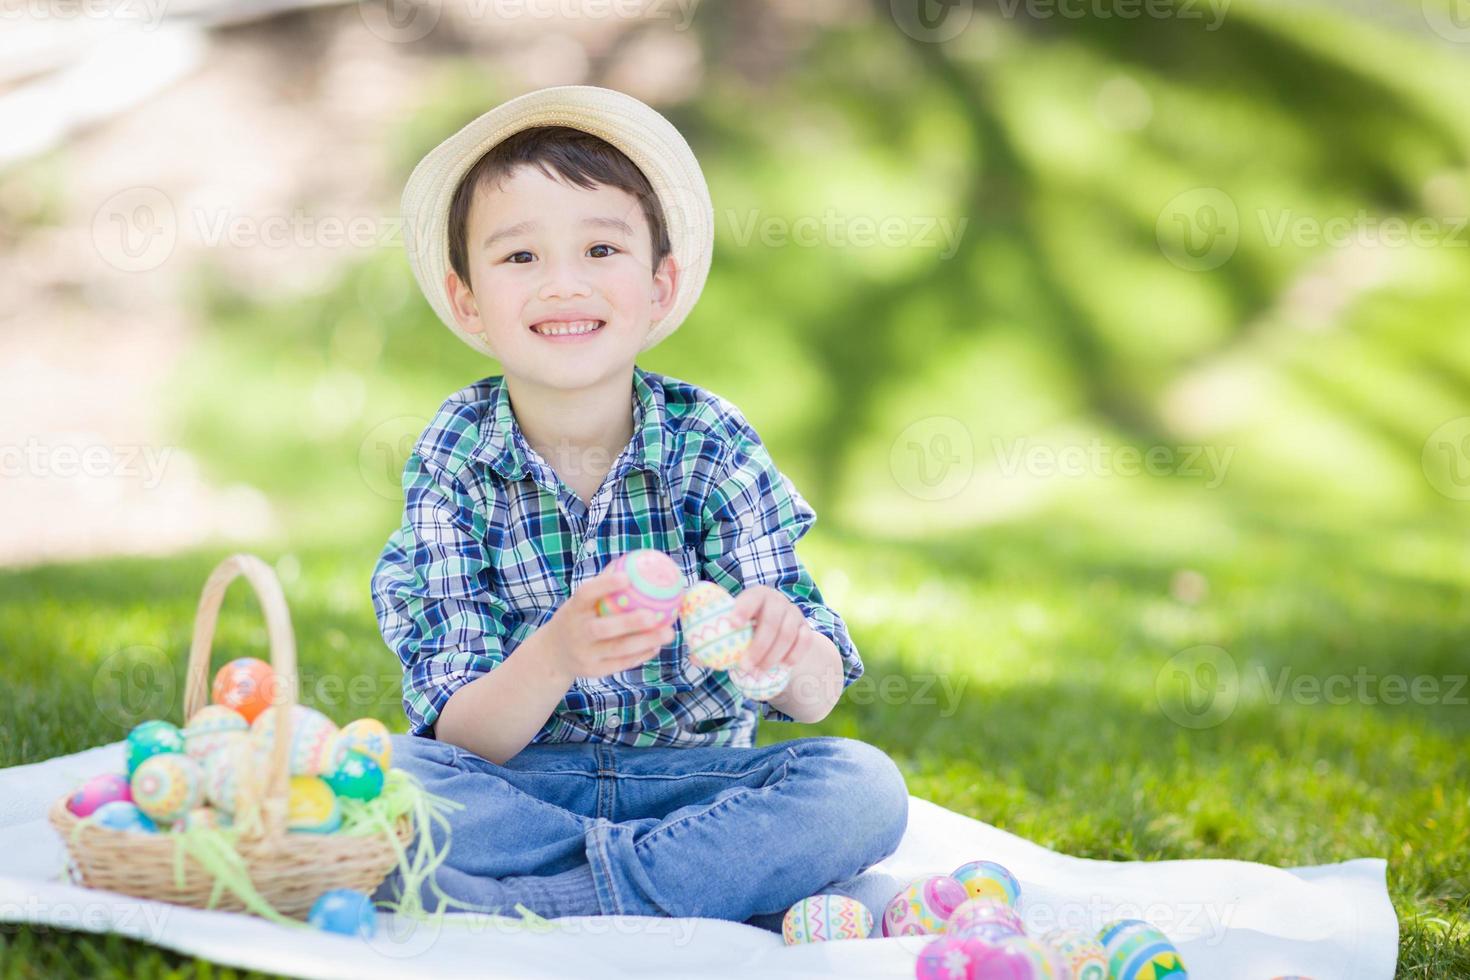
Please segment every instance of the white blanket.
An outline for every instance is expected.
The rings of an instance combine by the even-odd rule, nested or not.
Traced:
[[[798,977],[911,978],[922,939],[899,938],[786,947],[775,933],[737,923],[702,918],[586,917],[554,920],[548,930],[512,930],[495,918],[451,915],[440,929],[380,916],[378,937],[368,940],[284,928],[244,914],[194,910],[70,885],[64,876],[65,850],[44,816],[51,803],[91,774],[123,769],[122,742],[0,772],[0,919],[117,933],[226,964],[305,977],[404,978],[500,977],[713,978]],[[1385,886],[1385,860],[1369,859],[1290,869],[1226,860],[1111,862],[1066,856],[913,796],[908,830],[899,851],[864,877],[859,896],[876,912],[903,881],[920,874],[949,872],[965,861],[986,858],[1007,865],[1023,884],[1022,916],[1033,935],[1059,924],[1091,929],[1118,917],[1148,918],[1172,937],[1194,980],[1261,980],[1291,974],[1326,980],[1386,980],[1395,974],[1398,924]]]

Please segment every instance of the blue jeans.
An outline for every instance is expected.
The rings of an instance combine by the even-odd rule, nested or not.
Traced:
[[[412,772],[429,792],[465,804],[450,814],[450,853],[434,878],[443,892],[460,901],[513,916],[516,901],[548,919],[564,915],[631,915],[722,918],[779,931],[781,915],[799,899],[827,890],[860,896],[844,885],[896,850],[907,825],[908,793],[901,771],[883,751],[858,740],[829,736],[805,737],[761,747],[634,748],[606,743],[532,744],[501,766],[455,745],[419,736],[394,735],[394,765]],[[380,900],[401,898],[402,882],[395,870],[373,896]],[[430,912],[439,904],[426,887],[420,896]]]

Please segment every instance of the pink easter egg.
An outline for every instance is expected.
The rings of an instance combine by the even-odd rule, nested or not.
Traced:
[[[665,553],[652,549],[639,549],[616,558],[611,567],[626,573],[629,584],[599,599],[596,610],[599,615],[614,615],[645,609],[654,612],[658,618],[654,626],[664,626],[673,622],[678,612],[684,591],[684,581],[678,566]]]
[[[959,905],[968,898],[964,885],[948,875],[932,875],[916,879],[891,899],[885,910],[883,918],[883,935],[887,937],[911,935],[940,934],[944,929],[945,922]]]
[[[976,980],[1053,980],[1070,975],[1066,964],[1051,950],[1036,940],[1017,934],[992,944],[985,942],[983,950],[974,962],[972,977]]]
[[[127,777],[116,773],[106,773],[91,777],[69,797],[66,805],[68,810],[75,815],[81,817],[88,816],[105,803],[117,801],[132,802],[130,784]]]
[[[926,943],[915,964],[915,980],[973,980],[975,963],[987,953],[986,944],[980,940],[969,937],[942,935]]]

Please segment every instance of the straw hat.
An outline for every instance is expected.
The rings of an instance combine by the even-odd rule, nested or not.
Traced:
[[[641,349],[646,350],[672,333],[688,315],[704,286],[710,265],[713,245],[713,210],[708,188],[697,160],[683,136],[666,118],[640,100],[621,92],[601,87],[572,85],[544,88],[510,100],[481,115],[434,148],[415,166],[405,186],[401,204],[408,261],[420,288],[439,318],[463,341],[480,352],[495,356],[484,335],[465,332],[454,318],[445,281],[450,268],[448,245],[448,212],[459,180],[488,149],[508,137],[527,128],[556,125],[571,127],[593,134],[621,150],[646,176],[661,205],[679,276],[675,301],[669,312],[654,324]]]

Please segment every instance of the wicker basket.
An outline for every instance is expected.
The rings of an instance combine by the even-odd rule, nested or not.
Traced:
[[[275,726],[277,731],[262,803],[261,830],[239,838],[236,849],[245,862],[255,889],[279,914],[303,919],[322,892],[334,888],[351,888],[370,895],[383,880],[412,836],[413,820],[406,814],[395,823],[397,843],[386,835],[291,833],[286,828],[291,710],[296,700],[296,655],[288,611],[279,582],[269,566],[257,558],[241,554],[226,559],[209,576],[200,599],[190,651],[184,703],[185,721],[207,703],[210,650],[223,594],[232,580],[243,575],[257,594],[266,618],[272,666],[278,679]],[[86,886],[187,906],[235,911],[246,910],[240,898],[226,889],[211,906],[216,880],[190,857],[185,858],[182,888],[175,880],[175,834],[146,834],[87,824],[67,809],[65,796],[54,801],[48,818],[69,849],[76,877]]]

